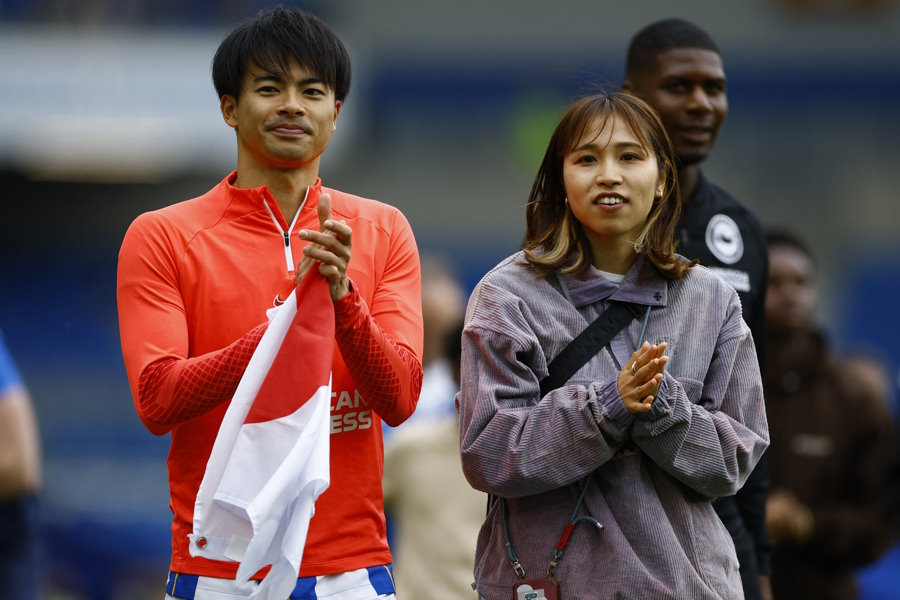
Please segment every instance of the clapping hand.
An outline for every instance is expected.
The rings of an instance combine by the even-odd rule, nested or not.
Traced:
[[[331,297],[333,301],[341,300],[349,291],[349,282],[346,273],[349,262],[352,242],[352,229],[342,220],[337,222],[331,218],[331,197],[324,193],[319,200],[317,208],[320,228],[318,232],[303,229],[299,233],[299,238],[312,242],[303,249],[304,255],[297,267],[296,281],[299,282],[314,264],[319,263],[319,272],[328,279]]]
[[[645,413],[651,411],[651,406],[663,377],[664,369],[669,357],[663,355],[667,345],[666,342],[652,345],[645,341],[642,346],[633,353],[630,359],[620,372],[618,378],[618,388],[626,409],[633,413]]]

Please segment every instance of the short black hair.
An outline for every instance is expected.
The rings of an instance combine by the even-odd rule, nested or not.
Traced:
[[[212,64],[212,78],[218,97],[229,95],[238,100],[244,76],[251,64],[277,74],[289,73],[291,62],[295,61],[321,80],[334,91],[335,99],[342,102],[349,92],[351,73],[350,58],[344,45],[330,27],[317,17],[300,9],[277,7],[262,10],[253,18],[239,25],[224,38],[216,51]]]
[[[691,48],[710,50],[720,55],[719,49],[710,35],[704,30],[692,22],[677,18],[672,18],[655,22],[643,28],[634,35],[629,45],[626,61],[626,74],[644,72],[655,67],[657,56],[663,52],[674,49]]]
[[[816,265],[815,257],[810,248],[801,237],[789,229],[776,227],[766,228],[765,235],[767,247],[780,246],[791,248],[798,251],[807,256],[813,265]]]

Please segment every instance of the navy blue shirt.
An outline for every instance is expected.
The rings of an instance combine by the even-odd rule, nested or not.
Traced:
[[[768,257],[764,231],[758,218],[732,195],[708,180],[701,174],[696,191],[692,197],[685,200],[683,218],[676,228],[675,238],[679,243],[677,252],[711,269],[736,289],[741,300],[743,316],[752,333],[761,370],[764,375],[766,338],[765,315],[765,298],[768,276]],[[766,454],[757,466],[740,491],[734,496],[719,499],[714,505],[718,514],[731,534],[739,557],[746,599],[760,598],[757,575],[770,572],[772,544],[767,535],[765,519],[765,504],[768,493]]]
[[[4,337],[2,331],[0,331],[0,394],[2,394],[12,387],[22,384],[22,378],[6,346]]]
[[[685,213],[675,232],[675,239],[679,242],[677,253],[691,259],[699,259],[701,264],[713,270],[735,288],[741,300],[743,316],[752,333],[762,371],[765,365],[765,296],[768,274],[768,258],[764,231],[757,217],[730,194],[708,180],[701,174],[698,186],[692,198],[686,200],[684,207]]]

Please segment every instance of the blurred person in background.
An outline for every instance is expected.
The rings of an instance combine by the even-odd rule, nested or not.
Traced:
[[[769,261],[769,277],[766,307],[769,347],[765,386],[765,395],[771,435],[769,458],[771,488],[767,508],[767,525],[775,546],[772,583],[775,599],[814,598],[821,600],[856,598],[854,570],[877,559],[890,543],[892,535],[887,512],[887,471],[891,448],[890,416],[884,392],[861,375],[857,367],[847,367],[831,354],[824,332],[813,322],[817,300],[817,268],[808,246],[789,230],[770,230],[767,234]]]
[[[244,583],[234,582],[238,563],[207,560],[190,554],[189,545],[196,496],[223,416],[267,324],[267,310],[287,299],[300,276],[315,266],[327,278],[334,307],[335,331],[332,374],[330,485],[315,504],[293,599],[395,598],[386,534],[381,483],[383,448],[381,420],[397,426],[415,409],[421,383],[422,328],[419,259],[411,228],[399,209],[322,186],[317,172],[350,86],[350,59],[342,42],[328,26],[310,13],[281,7],[263,11],[228,34],[214,55],[212,73],[224,122],[236,131],[237,169],[204,196],[139,216],[128,229],[119,254],[117,293],[123,357],[140,420],[155,435],[172,434],[168,463],[173,513],[172,552],[166,598],[199,599],[250,597],[263,571]]]
[[[454,379],[452,360],[446,351],[446,338],[462,322],[465,309],[466,294],[450,263],[437,256],[426,256],[421,258],[422,286],[423,346],[422,362],[423,370],[422,386],[415,412],[402,424],[395,428],[383,423],[386,467],[394,434],[421,423],[444,422],[450,417],[455,423],[457,419],[454,398],[459,388],[458,381]],[[396,539],[395,521],[406,521],[406,515],[396,515],[393,511],[402,509],[397,502],[385,503],[388,540],[392,547],[404,541]],[[409,447],[408,441],[400,445],[406,448],[393,455],[404,455]],[[408,529],[404,537],[411,535]],[[458,456],[458,442],[455,452]],[[403,477],[398,473],[394,478]],[[410,436],[402,436],[409,441]]]
[[[737,292],[709,270],[675,254],[674,227],[681,213],[675,159],[661,121],[649,105],[628,92],[588,96],[571,105],[554,131],[528,200],[525,249],[503,261],[482,278],[470,298],[462,342],[461,390],[458,398],[463,469],[469,484],[492,495],[492,503],[478,539],[474,569],[478,590],[482,598],[526,597],[527,589],[544,590],[547,598],[588,599],[739,598],[743,594],[734,543],[712,506],[712,498],[733,494],[751,472],[768,442],[762,387],[752,335],[742,317]],[[557,370],[573,346],[582,357]],[[583,332],[607,331],[585,344]]]
[[[0,599],[19,600],[30,600],[38,598],[38,495],[41,485],[41,452],[38,428],[28,391],[0,331]]]
[[[423,346],[422,363],[423,373],[422,386],[415,413],[397,429],[407,428],[415,423],[443,418],[450,416],[456,417],[454,398],[459,386],[453,375],[452,357],[446,353],[446,339],[463,320],[466,300],[466,294],[451,265],[446,261],[436,256],[426,256],[421,259],[422,288]],[[390,436],[396,429],[385,426],[385,444],[390,444]]]
[[[900,438],[897,417],[894,416],[892,432],[892,453],[887,480],[888,498],[888,514],[894,527],[892,547],[874,563],[865,566],[856,572],[856,580],[859,591],[858,600],[893,600],[900,589]],[[844,351],[840,356],[841,367],[864,391],[863,393],[872,397],[885,399],[889,407],[893,408],[895,384],[888,367],[889,362],[878,349],[865,345],[853,347]]]
[[[471,586],[477,536],[484,518],[486,495],[471,488],[463,475],[459,450],[459,420],[454,407],[452,412],[402,425],[386,442],[384,482],[385,506],[390,511],[395,527],[395,575],[401,598],[437,600],[453,600],[477,597]],[[457,390],[459,386],[462,320],[461,314],[457,325],[444,334],[444,348],[438,358],[446,363]],[[423,272],[423,287],[428,278]],[[451,394],[450,407],[454,406]]]
[[[697,260],[734,287],[740,297],[743,317],[752,332],[761,371],[765,368],[765,325],[764,304],[767,276],[767,260],[763,228],[754,213],[729,193],[704,177],[700,165],[709,156],[728,111],[725,71],[720,51],[709,34],[693,23],[680,19],[667,19],[650,24],[633,36],[628,49],[623,87],[639,95],[658,112],[674,148],[684,212],[675,230],[678,254]],[[766,534],[765,513],[767,489],[766,459],[764,455],[750,478],[734,496],[718,499],[713,505],[732,536],[739,557],[745,599],[752,600],[771,597],[769,579],[772,545]]]

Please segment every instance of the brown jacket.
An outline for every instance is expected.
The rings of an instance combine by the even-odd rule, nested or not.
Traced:
[[[855,385],[828,354],[821,336],[815,333],[787,339],[770,333],[765,393],[771,440],[768,452],[770,490],[787,489],[811,509],[814,522],[812,534],[805,542],[776,544],[772,568],[773,593],[776,599],[815,598],[820,600],[854,598],[856,594],[853,572],[856,568],[874,561],[890,544],[891,534],[886,511],[886,475],[891,443],[890,417],[886,400],[872,396],[863,386]]]

